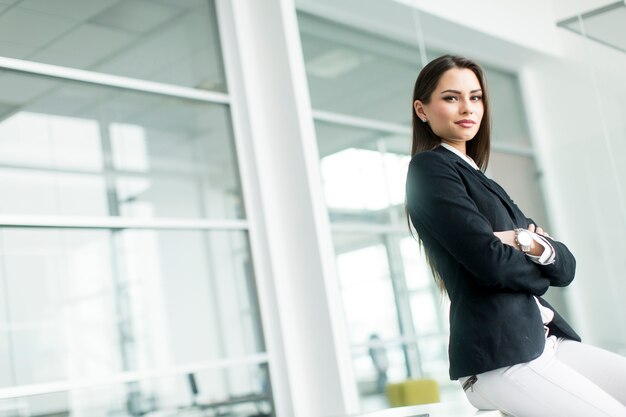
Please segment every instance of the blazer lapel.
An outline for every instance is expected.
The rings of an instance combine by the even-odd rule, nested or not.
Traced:
[[[515,216],[515,212],[509,198],[496,187],[492,183],[482,171],[475,169],[457,155],[442,146],[440,146],[434,149],[434,150],[441,153],[445,152],[446,156],[453,158],[456,163],[463,169],[468,172],[480,181],[485,187],[499,198],[502,202],[514,223],[517,224],[517,217]]]
[[[468,167],[479,180],[492,192],[499,198],[505,207],[511,218],[514,224],[517,224],[517,219],[515,215],[515,212],[509,198],[504,194],[496,187],[493,184],[488,178],[482,171],[473,169],[472,167]],[[460,161],[456,163],[462,163],[466,166],[468,165],[464,161]]]

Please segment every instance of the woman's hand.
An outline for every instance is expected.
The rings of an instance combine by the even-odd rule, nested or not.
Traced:
[[[551,236],[540,227],[535,227],[535,225],[531,223],[528,228],[529,231],[536,233],[543,236],[549,237]]]

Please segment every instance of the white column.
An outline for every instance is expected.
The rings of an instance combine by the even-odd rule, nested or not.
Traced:
[[[240,167],[250,227],[252,249],[257,277],[259,297],[273,381],[277,412],[280,417],[321,417],[357,412],[357,396],[335,268],[334,254],[328,216],[323,200],[314,127],[294,4],[293,0],[218,0],[218,9],[224,48]]]

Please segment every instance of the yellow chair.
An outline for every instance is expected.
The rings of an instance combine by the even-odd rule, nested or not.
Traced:
[[[390,407],[407,406],[440,402],[439,387],[437,382],[433,379],[411,379],[398,383],[388,384],[386,390],[388,400]]]
[[[386,385],[386,391],[388,402],[390,407],[399,407],[404,405],[403,383],[391,383]]]

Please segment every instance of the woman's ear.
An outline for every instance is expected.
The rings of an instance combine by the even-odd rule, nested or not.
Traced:
[[[424,108],[422,103],[421,100],[415,100],[413,104],[415,115],[422,120],[428,119],[424,111]]]

